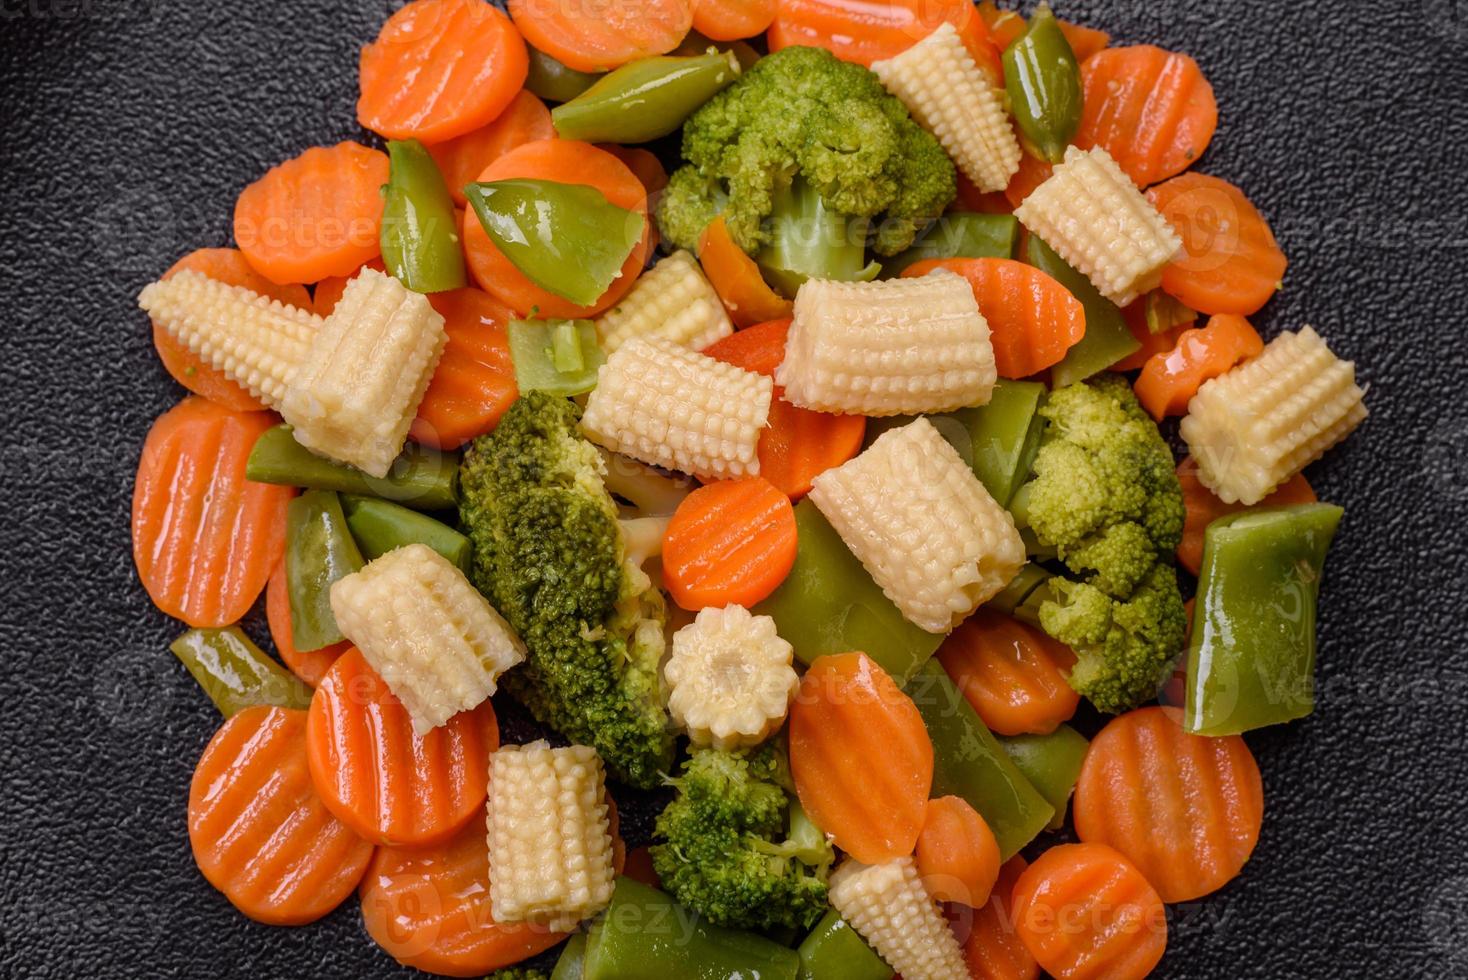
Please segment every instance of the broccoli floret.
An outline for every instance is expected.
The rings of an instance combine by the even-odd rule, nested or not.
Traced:
[[[663,238],[680,247],[694,249],[700,230],[721,211],[733,240],[750,255],[770,240],[766,219],[775,208],[776,197],[800,173],[831,209],[849,216],[874,219],[873,248],[880,254],[893,255],[910,245],[918,230],[939,216],[956,195],[955,169],[936,139],[915,123],[899,100],[885,91],[875,74],[861,66],[840,61],[823,49],[791,46],[762,59],[742,77],[695,112],[684,125],[682,149],[687,165],[675,172],[657,211]]]
[[[809,928],[827,909],[827,877],[835,852],[793,799],[784,749],[777,743],[737,753],[710,749],[694,749],[674,784],[679,793],[656,820],[656,833],[664,840],[650,848],[654,866],[665,888],[681,903],[719,925],[744,928]]]
[[[673,740],[659,689],[658,664],[663,652],[664,600],[645,574],[627,559],[615,504],[602,482],[600,454],[576,431],[580,413],[574,402],[533,391],[515,402],[492,434],[477,438],[465,453],[461,469],[460,522],[474,543],[473,580],[527,644],[527,661],[504,676],[503,685],[541,721],[574,740],[595,747],[614,776],[647,789],[659,785],[672,763]]]

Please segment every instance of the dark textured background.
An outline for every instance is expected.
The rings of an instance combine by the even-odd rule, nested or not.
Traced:
[[[181,395],[156,362],[135,293],[192,247],[228,244],[232,201],[247,181],[310,145],[354,137],[355,53],[395,5],[386,0],[307,3],[132,0],[0,0],[0,299],[3,498],[0,510],[0,975],[7,977],[382,977],[404,975],[361,931],[354,901],[314,927],[286,931],[247,923],[193,869],[184,826],[188,777],[218,718],[165,647],[180,627],[152,609],[133,573],[127,529],[132,472],[147,425]],[[1315,0],[1060,2],[1060,14],[1108,29],[1119,42],[1155,42],[1193,53],[1215,84],[1222,123],[1200,169],[1239,182],[1269,217],[1291,260],[1285,291],[1259,319],[1266,333],[1313,322],[1341,355],[1357,359],[1374,415],[1357,435],[1309,473],[1322,497],[1348,508],[1329,566],[1321,616],[1320,707],[1308,722],[1249,736],[1266,781],[1267,810],[1262,840],[1245,875],[1216,896],[1176,912],[1163,974],[1175,977],[1468,976],[1468,836],[1461,808],[1468,791],[1468,661],[1462,650],[1468,460],[1463,321],[1468,292],[1467,12],[1452,0],[1370,3]],[[648,822],[634,812],[629,823],[635,844]]]

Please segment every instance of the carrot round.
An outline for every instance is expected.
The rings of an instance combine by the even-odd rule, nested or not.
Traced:
[[[1040,967],[1059,980],[1141,980],[1158,964],[1166,948],[1167,936],[1166,912],[1156,890],[1126,858],[1111,848],[1097,843],[1063,844],[1047,850],[1019,876],[1013,895],[1015,926],[1019,936]]]
[[[426,848],[379,847],[362,881],[360,894],[363,923],[370,937],[400,964],[438,975],[458,977],[476,977],[518,963],[555,945],[567,936],[542,926],[521,923],[501,924],[493,920],[488,883],[492,875],[482,816],[444,843]]]
[[[1195,576],[1199,575],[1202,565],[1205,532],[1208,525],[1218,518],[1246,509],[1241,503],[1226,504],[1202,484],[1198,477],[1196,461],[1190,456],[1178,464],[1177,473],[1183,493],[1185,514],[1182,538],[1177,550],[1178,562]],[[1316,502],[1317,496],[1303,474],[1297,474],[1261,501],[1257,507],[1282,506]]]
[[[775,0],[692,0],[692,28],[704,36],[717,41],[730,41],[753,37],[764,32],[774,19],[777,4]]]
[[[589,186],[601,192],[611,204],[644,215],[644,234],[625,261],[618,277],[593,305],[579,306],[534,284],[497,248],[471,209],[465,212],[463,242],[469,267],[478,285],[520,315],[546,317],[577,318],[590,317],[614,304],[629,290],[643,268],[650,242],[646,191],[639,178],[618,159],[586,142],[553,139],[528,142],[495,159],[476,179],[481,182],[526,178]]]
[[[1211,140],[1217,124],[1217,107],[1212,88],[1192,57],[1148,45],[1102,49],[1081,64],[1084,108],[1074,143],[1083,149],[1103,146],[1138,187],[1146,187],[1182,172],[1198,160]]]
[[[1072,651],[1047,635],[1001,613],[982,608],[953,631],[937,651],[941,665],[988,728],[1002,735],[1048,734],[1074,715],[1080,698],[1065,679],[1076,658]]]
[[[1057,21],[1059,27],[1070,46],[1078,63],[1083,62],[1107,47],[1110,41],[1110,36],[1107,32],[1085,26],[1064,21]]]
[[[711,606],[753,606],[774,591],[789,573],[796,556],[796,525],[789,497],[761,476],[708,484],[692,492],[680,503],[670,521],[663,541],[662,564],[665,588],[680,607],[693,612]]]
[[[768,40],[771,53],[790,46],[824,47],[841,59],[867,66],[905,51],[944,23],[952,23],[980,68],[996,83],[1002,85],[1002,68],[999,50],[991,38],[986,23],[969,0],[777,0],[774,20],[769,27]]]
[[[1002,865],[988,902],[974,914],[969,933],[963,944],[964,957],[972,980],[1036,980],[1039,974],[1038,964],[1018,936],[1015,926],[1012,898],[1017,881],[1029,864],[1022,856],[1016,855]]]
[[[1019,168],[1013,176],[1003,193],[1011,208],[1016,208],[1041,184],[1050,178],[1054,169],[1052,164],[1026,154],[1022,154]]]
[[[241,386],[201,359],[155,322],[153,326],[153,341],[161,362],[172,377],[190,391],[235,411],[259,411],[267,408]],[[312,309],[310,296],[302,286],[295,284],[278,285],[258,274],[248,263],[241,252],[232,248],[203,248],[190,253],[179,260],[162,275],[164,280],[183,270],[194,271],[226,284],[243,287],[291,306],[308,310]]]
[[[1258,767],[1248,747],[1240,736],[1208,737],[1183,732],[1179,708],[1151,706],[1113,718],[1090,743],[1075,790],[1073,813],[1077,836],[1083,841],[1111,846],[1134,864],[1167,903],[1186,902],[1213,892],[1238,875],[1258,841],[1263,815],[1262,783]]]
[[[390,16],[374,41],[362,49],[359,60],[360,91],[356,116],[363,127],[392,140],[417,139],[429,144],[462,136],[494,120],[518,94],[528,73],[528,52],[519,33],[506,15],[485,0],[412,0]]]
[[[668,52],[679,46],[693,24],[692,0],[618,0],[614,3],[583,4],[575,0],[509,0],[510,15],[528,43],[574,70],[586,72],[604,71],[643,58]]]
[[[1220,314],[1212,316],[1204,327],[1182,331],[1173,350],[1156,354],[1146,362],[1135,384],[1135,391],[1142,406],[1159,421],[1165,416],[1185,414],[1192,398],[1207,381],[1220,376],[1244,361],[1261,353],[1264,345],[1258,333],[1246,319],[1238,315]]]
[[[977,910],[986,904],[997,880],[1001,864],[999,846],[989,826],[970,804],[957,796],[945,796],[927,802],[923,826],[916,844],[915,856],[918,869],[930,894],[940,901],[956,902]]]
[[[344,293],[347,284],[364,269],[371,269],[386,274],[385,266],[380,258],[374,258],[362,266],[343,276],[332,276],[320,281],[313,287],[312,304],[313,312],[324,318],[330,316]]]
[[[1080,341],[1086,329],[1084,308],[1069,290],[1045,273],[1025,263],[1003,258],[924,259],[905,268],[902,277],[918,277],[942,267],[967,279],[989,328],[998,373],[1002,378],[1019,379],[1038,373],[1060,362],[1070,348]]]
[[[285,509],[295,492],[293,488],[248,482],[245,477],[246,462],[258,436],[276,423],[274,416],[261,412],[233,412],[198,396],[187,398],[155,421],[145,441],[136,476],[132,505],[133,554],[140,580],[158,609],[197,628],[231,625],[245,615],[256,600],[284,551]]]
[[[1150,293],[1139,297],[1122,310],[1123,317],[1131,333],[1140,345],[1137,350],[1112,366],[1111,371],[1129,371],[1141,369],[1153,355],[1172,350],[1183,332],[1193,327],[1197,318],[1176,325],[1158,333],[1152,332],[1146,318],[1146,306],[1149,300]]]
[[[268,625],[277,653],[293,674],[312,687],[317,686],[335,661],[352,646],[349,641],[342,641],[314,651],[300,651],[294,645],[287,583],[283,558],[276,566],[266,588],[266,612]]]
[[[669,177],[662,163],[654,153],[642,147],[631,147],[614,144],[596,144],[597,148],[609,153],[616,157],[636,175],[644,186],[649,198],[653,198],[665,189],[669,181]]]
[[[1180,235],[1184,249],[1162,269],[1162,289],[1189,307],[1210,314],[1229,313],[1248,316],[1258,311],[1280,287],[1288,262],[1265,219],[1238,187],[1214,176],[1186,173],[1149,189],[1146,196]]]
[[[316,793],[308,769],[305,744],[306,712],[259,705],[235,714],[217,731],[198,762],[191,781],[188,806],[188,832],[194,859],[207,880],[249,918],[272,925],[301,925],[321,918],[352,894],[372,857],[373,847],[334,817]]]
[[[476,436],[490,431],[519,395],[507,338],[507,326],[514,313],[480,289],[467,288],[429,295],[430,303],[445,319],[447,342],[409,434],[419,443],[443,449],[456,449]]]
[[[649,847],[645,845],[634,849],[627,853],[622,873],[632,879],[655,889],[662,890],[663,887],[654,866]]]
[[[373,843],[395,846],[424,846],[443,841],[482,814],[487,792],[488,756],[498,747],[498,727],[489,701],[422,736],[414,734],[408,713],[355,647],[342,654],[317,687],[309,710],[307,737],[311,773],[326,805],[345,823]]]
[[[469,204],[463,190],[466,184],[474,182],[483,171],[499,157],[525,143],[554,138],[556,134],[549,111],[542,101],[528,90],[520,90],[499,114],[486,124],[454,139],[428,146],[456,206],[463,208]]]
[[[922,829],[934,770],[934,748],[917,707],[882,668],[861,652],[821,656],[807,670],[790,710],[789,731],[791,769],[799,799],[812,821],[831,836],[836,845],[864,863],[876,864],[912,853]]]
[[[993,43],[1002,51],[1010,44],[1024,34],[1027,26],[1022,15],[1013,10],[1000,9],[993,0],[981,0],[977,8],[990,34]]]
[[[735,244],[728,231],[723,217],[719,216],[702,232],[698,245],[698,257],[703,270],[714,287],[735,325],[741,328],[768,321],[791,317],[794,303],[775,293],[763,279],[755,262]]]

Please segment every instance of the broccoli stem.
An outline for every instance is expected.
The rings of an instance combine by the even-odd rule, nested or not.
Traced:
[[[776,192],[770,223],[770,242],[759,253],[757,260],[767,281],[785,296],[793,297],[801,284],[809,279],[849,281],[870,281],[881,268],[876,262],[865,264],[866,220],[845,216],[829,209],[819,194],[798,175],[786,189]]]

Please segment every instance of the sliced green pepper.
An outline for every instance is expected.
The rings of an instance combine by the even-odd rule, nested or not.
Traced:
[[[737,58],[731,52],[713,52],[689,57],[655,56],[628,63],[603,76],[582,93],[552,111],[552,121],[560,138],[595,142],[644,143],[675,132],[692,113],[738,78],[743,71]]]
[[[1012,115],[1019,129],[1021,138],[1038,157],[1052,163],[1060,163],[1080,123],[1083,102],[1079,68],[1074,52],[1047,4],[1043,3],[1035,10],[1024,33],[1003,52],[1003,72]]]
[[[565,396],[584,394],[596,386],[599,367],[605,362],[605,356],[598,345],[595,324],[589,320],[548,319],[544,320],[511,320],[507,332],[513,365],[519,392],[538,390]]]
[[[1041,566],[1032,562],[1025,565],[1004,589],[987,603],[986,607],[1013,617],[1038,628],[1039,624],[1038,611],[1045,600],[1055,598],[1048,585],[1052,574]]]
[[[305,710],[310,704],[311,690],[300,680],[269,657],[236,626],[217,629],[193,629],[183,634],[170,645],[169,649],[183,664],[222,714],[227,718],[248,707],[266,705]]]
[[[593,186],[532,179],[512,179],[467,185],[464,191],[479,221],[490,238],[519,271],[542,288],[579,305],[590,305],[602,296],[620,273],[624,263],[644,232],[645,217],[615,205]]]
[[[586,934],[577,932],[565,944],[549,980],[584,980],[584,961],[587,942]]]
[[[795,563],[782,585],[753,611],[773,618],[782,637],[793,645],[796,658],[807,664],[824,654],[863,651],[901,684],[934,652],[944,637],[927,632],[908,621],[878,587],[812,502],[806,499],[795,506],[798,547]]]
[[[430,293],[462,288],[467,282],[464,258],[453,200],[433,158],[418,140],[387,142],[390,165],[380,236],[382,256],[387,271],[412,291]]]
[[[931,795],[935,798],[952,794],[966,800],[986,821],[996,837],[1003,860],[1007,860],[1042,832],[1055,815],[1055,810],[1015,766],[1002,747],[940,665],[931,660],[921,666],[905,687],[921,714],[934,748],[935,767]]]
[[[364,557],[370,561],[397,548],[416,543],[424,544],[467,572],[472,546],[468,538],[449,526],[415,511],[384,500],[354,495],[342,495],[341,502],[348,526]]]
[[[409,442],[384,479],[373,477],[359,470],[315,455],[296,441],[289,426],[281,425],[268,430],[258,438],[247,461],[246,478],[258,482],[381,497],[395,501],[418,510],[447,510],[457,507],[458,454],[441,452]]]
[[[1141,345],[1131,333],[1119,308],[1100,293],[1087,277],[1073,269],[1049,246],[1033,233],[1026,238],[1025,261],[1058,281],[1070,291],[1084,308],[1086,323],[1085,334],[1051,370],[1052,387],[1059,388],[1085,379],[1104,370],[1139,349]]]
[[[891,980],[893,971],[840,916],[835,910],[830,910],[796,949],[800,959],[799,980]]]
[[[1316,503],[1285,507],[1256,509],[1219,518],[1207,527],[1188,657],[1184,728],[1205,736],[1233,734],[1305,717],[1313,711],[1316,606],[1326,553],[1344,511],[1338,506]]]
[[[336,581],[360,570],[365,562],[350,532],[338,495],[332,491],[309,490],[288,504],[285,571],[291,613],[293,645],[300,651],[313,651],[341,641],[344,637],[337,625],[330,604],[330,588]]]
[[[820,194],[804,180],[798,177],[774,195],[774,208],[770,220],[770,242],[760,250],[757,260],[764,278],[778,291],[791,299],[806,280],[871,281],[880,270],[879,264],[865,262],[866,220],[851,218],[828,209]]]
[[[1013,764],[1053,807],[1055,814],[1047,829],[1058,829],[1063,825],[1068,803],[1077,781],[1089,743],[1087,739],[1069,726],[1061,724],[1054,732],[1043,735],[1025,734],[1014,736],[996,736]]]
[[[550,102],[565,102],[575,98],[596,83],[605,73],[591,73],[574,70],[547,54],[527,45],[529,62],[525,88],[543,100]]]
[[[796,952],[755,934],[709,924],[665,894],[625,877],[617,878],[610,906],[589,930],[583,965],[585,980],[644,980],[649,977],[705,980],[795,980],[801,962]]]
[[[919,236],[914,245],[897,255],[883,261],[882,276],[887,279],[898,276],[909,266],[921,260],[955,258],[1012,258],[1018,239],[1018,220],[1012,215],[997,215],[961,212],[943,215]]]

